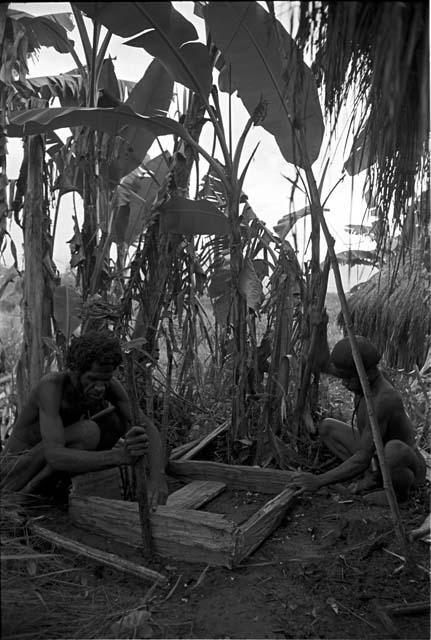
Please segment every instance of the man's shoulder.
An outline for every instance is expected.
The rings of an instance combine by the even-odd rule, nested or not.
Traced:
[[[35,389],[36,395],[44,392],[47,390],[62,389],[65,382],[68,378],[67,372],[51,372],[44,375],[36,386]]]
[[[403,409],[403,401],[401,393],[387,380],[383,377],[380,384],[376,395],[376,399],[381,407],[391,412],[396,411]]]

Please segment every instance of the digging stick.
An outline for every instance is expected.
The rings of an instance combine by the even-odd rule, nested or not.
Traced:
[[[383,482],[391,512],[394,528],[400,543],[405,551],[407,548],[407,541],[393,487],[391,478],[384,455],[384,449],[381,435],[375,415],[369,383],[358,347],[353,329],[353,325],[343,287],[340,270],[334,248],[335,240],[331,235],[324,216],[316,183],[302,135],[301,148],[306,167],[305,171],[312,199],[311,215],[318,218],[325,237],[334,275],[339,299],[354,360],[363,392],[374,442],[383,478]]]
[[[133,471],[136,481],[136,498],[138,503],[144,555],[149,555],[152,551],[152,541],[150,525],[150,517],[146,481],[146,467],[144,457],[140,457],[133,465]],[[127,353],[127,368],[128,390],[131,403],[132,417],[133,424],[140,424],[139,405],[137,397],[134,373],[132,353]]]

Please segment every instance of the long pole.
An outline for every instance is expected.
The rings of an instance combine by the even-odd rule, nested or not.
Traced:
[[[337,291],[354,360],[363,392],[374,442],[382,474],[384,487],[391,512],[394,528],[400,544],[403,548],[407,550],[407,541],[389,471],[385,458],[382,438],[375,415],[370,387],[353,329],[353,325],[343,287],[340,270],[334,248],[335,242],[329,231],[321,206],[311,205],[311,215],[318,219],[325,237],[336,284]],[[318,191],[304,142],[302,144],[302,151],[306,166],[305,171],[313,202],[318,202]]]
[[[153,550],[150,523],[150,515],[148,501],[146,482],[146,470],[145,459],[142,457],[137,459],[133,466],[133,471],[136,481],[136,497],[138,504],[144,555],[149,555]],[[131,403],[132,415],[134,426],[140,423],[140,414],[135,381],[132,353],[127,353],[127,367],[128,391]]]

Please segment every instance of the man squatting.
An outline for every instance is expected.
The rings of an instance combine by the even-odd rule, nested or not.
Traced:
[[[365,400],[353,356],[349,340],[345,338],[335,345],[330,355],[328,345],[322,351],[320,369],[342,379],[343,386],[353,393],[355,410],[352,416],[352,426],[332,418],[324,419],[318,427],[319,435],[328,448],[342,461],[337,467],[320,475],[302,472],[293,474],[293,482],[299,487],[311,492],[330,484],[357,479],[350,487],[355,494],[378,487],[382,487],[382,479],[377,458]],[[361,336],[356,336],[358,346],[370,387],[374,411],[383,442],[385,458],[387,462],[397,500],[401,502],[408,500],[411,489],[425,482],[426,464],[415,443],[415,434],[413,426],[405,411],[401,395],[378,367],[381,356],[369,340]],[[376,502],[386,501],[384,491],[378,491],[369,495]],[[353,424],[355,416],[357,425]]]
[[[46,374],[33,389],[14,426],[2,454],[1,482],[3,490],[30,493],[39,489],[41,479],[46,490],[53,489],[58,477],[71,476],[81,473],[106,469],[130,463],[144,454],[148,459],[149,474],[147,485],[152,510],[166,502],[167,490],[161,442],[158,430],[148,418],[142,420],[146,425],[132,425],[131,407],[126,391],[114,374],[123,359],[119,342],[112,333],[94,331],[73,339],[66,356],[66,371]],[[113,405],[114,411],[95,419],[90,418],[107,401]]]

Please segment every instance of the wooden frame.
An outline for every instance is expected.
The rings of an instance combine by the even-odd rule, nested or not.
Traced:
[[[233,568],[254,551],[278,526],[289,508],[301,492],[289,487],[291,472],[256,467],[238,466],[199,461],[172,461],[168,467],[169,475],[191,484],[171,495],[166,506],[160,506],[151,516],[151,531],[155,550],[159,555],[190,562],[199,562]],[[91,494],[91,483],[83,476],[74,482],[74,489],[70,497],[69,513],[72,521],[79,526],[112,538],[123,543],[137,547],[141,546],[141,534],[138,507],[137,503],[107,499]],[[244,523],[238,525],[222,514],[194,510],[199,506],[209,501],[226,487],[275,495]],[[116,469],[107,473],[114,477]]]

